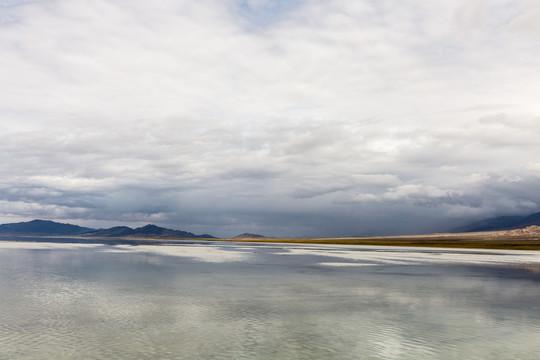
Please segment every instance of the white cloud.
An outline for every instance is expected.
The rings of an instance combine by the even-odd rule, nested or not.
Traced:
[[[540,8],[535,1],[333,1],[299,1],[287,6],[275,1],[173,1],[52,0],[46,1],[1,3],[0,18],[15,19],[0,25],[0,78],[3,83],[0,104],[0,195],[11,204],[3,206],[3,216],[25,216],[23,203],[42,205],[43,213],[87,221],[160,221],[164,225],[225,235],[257,229],[283,235],[363,233],[367,221],[374,232],[387,230],[386,214],[408,213],[408,223],[426,229],[422,207],[431,207],[432,223],[440,227],[448,213],[473,211],[476,217],[498,213],[536,211],[540,200],[516,188],[536,192],[539,180],[537,161],[540,111],[536,94],[540,93],[536,28],[531,20]]]

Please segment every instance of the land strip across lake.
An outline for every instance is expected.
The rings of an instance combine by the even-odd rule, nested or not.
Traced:
[[[461,248],[500,249],[533,250],[540,250],[540,234],[511,235],[504,231],[496,231],[492,232],[464,233],[448,233],[417,235],[383,236],[361,237],[339,237],[317,238],[254,238],[206,239],[196,239],[197,242],[210,242],[223,241],[240,243],[278,243],[317,244],[395,246],[428,247]],[[176,239],[120,238],[115,239],[106,239],[111,243],[153,244],[160,245],[171,244],[177,242],[193,242],[193,239]],[[96,240],[105,240],[101,238]]]
[[[355,245],[396,246],[427,247],[462,248],[497,249],[540,250],[540,228],[527,231],[527,228],[507,231],[498,231],[467,233],[443,233],[419,235],[382,236],[362,237],[338,237],[316,238],[254,238],[206,239],[200,238],[196,239],[136,237],[120,237],[58,236],[8,236],[0,237],[0,240],[18,241],[100,243],[114,245],[177,245],[189,243],[212,242],[257,243],[278,243]]]
[[[245,242],[303,243],[326,244],[357,245],[398,246],[433,247],[464,248],[503,249],[536,250],[540,250],[540,233],[516,234],[509,231],[495,231],[491,232],[465,233],[449,233],[418,235],[386,236],[360,237],[305,238],[274,238],[252,239],[219,239],[224,241]]]

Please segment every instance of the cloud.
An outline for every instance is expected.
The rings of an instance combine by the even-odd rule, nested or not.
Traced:
[[[534,195],[540,183],[538,154],[540,74],[537,69],[536,27],[529,20],[540,8],[534,1],[453,2],[335,1],[161,1],[155,4],[140,0],[125,2],[105,0],[2,1],[0,28],[0,77],[3,82],[0,104],[0,191],[3,219],[58,218],[95,226],[127,222],[135,225],[150,222],[181,229],[227,236],[247,231],[279,236],[355,235],[365,233],[419,232],[451,228],[450,223],[499,214],[537,212],[540,202]]]

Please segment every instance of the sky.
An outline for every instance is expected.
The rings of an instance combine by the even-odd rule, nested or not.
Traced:
[[[499,215],[520,215],[540,211],[540,2],[533,0],[308,0],[159,0],[0,0],[0,223],[47,219],[99,228],[118,225],[137,226],[150,224],[226,238],[245,232],[284,237],[382,235],[447,231],[469,222]]]

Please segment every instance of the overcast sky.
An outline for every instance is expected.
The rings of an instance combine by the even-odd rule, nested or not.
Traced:
[[[499,215],[532,213],[540,210],[540,2],[533,0],[282,0],[0,0],[0,224],[41,218],[95,227],[119,225],[138,226],[146,223],[222,237],[251,232],[274,236],[337,236],[444,231],[473,220]]]

